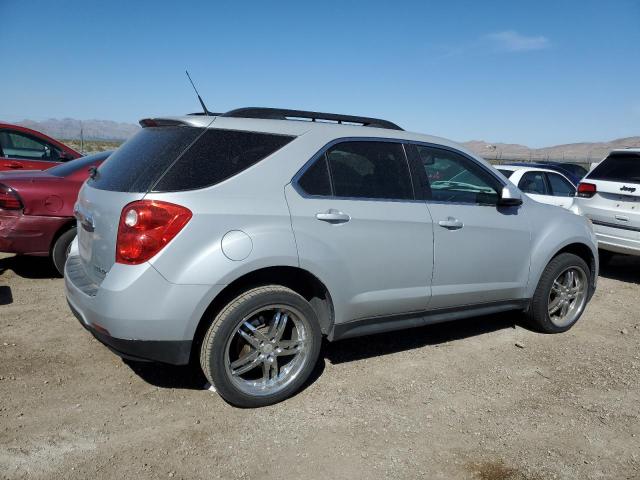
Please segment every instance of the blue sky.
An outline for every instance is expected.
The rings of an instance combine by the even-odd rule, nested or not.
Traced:
[[[3,60],[0,100],[0,118],[9,120],[57,118],[100,119],[133,122],[146,116],[192,112],[200,108],[183,72],[188,67],[210,110],[223,111],[243,106],[276,106],[383,117],[408,129],[462,140],[479,139],[539,146],[640,135],[640,1],[615,0],[549,1],[397,1],[237,2],[207,1],[56,1],[0,0],[0,50]]]

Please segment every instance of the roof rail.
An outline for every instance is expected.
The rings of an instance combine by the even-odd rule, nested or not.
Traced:
[[[305,119],[314,122],[318,120],[320,121],[335,122],[339,124],[345,123],[371,127],[399,130],[404,130],[400,127],[390,121],[374,118],[346,115],[298,110],[270,108],[253,107],[237,109],[221,114],[222,117],[233,117],[286,120],[297,119]]]

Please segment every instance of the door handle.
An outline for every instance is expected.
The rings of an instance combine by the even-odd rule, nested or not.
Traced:
[[[7,167],[13,169],[19,169],[23,168],[23,165],[17,162],[8,162],[10,163],[6,164]]]
[[[442,220],[438,222],[439,225],[444,228],[451,230],[457,230],[463,228],[464,225],[463,222],[453,217],[448,217],[446,220]]]
[[[330,209],[325,212],[320,212],[316,213],[316,219],[330,223],[335,224],[345,223],[350,221],[351,217],[349,215],[334,209]]]

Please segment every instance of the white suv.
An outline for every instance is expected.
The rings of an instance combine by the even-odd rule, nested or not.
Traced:
[[[599,248],[605,253],[605,258],[614,253],[640,255],[640,148],[613,151],[588,174],[579,185],[575,205],[575,211],[591,220],[598,239]]]

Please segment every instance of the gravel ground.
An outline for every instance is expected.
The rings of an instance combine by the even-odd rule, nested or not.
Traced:
[[[0,255],[0,478],[135,478],[214,478],[343,479],[363,478],[560,479],[640,478],[640,259],[618,258],[602,272],[597,293],[577,326],[563,335],[541,335],[521,327],[513,313],[345,341],[324,345],[322,358],[308,386],[294,398],[273,407],[244,411],[227,405],[214,393],[202,389],[205,381],[194,369],[123,362],[91,337],[71,315],[64,300],[62,279],[56,279],[44,260]]]

